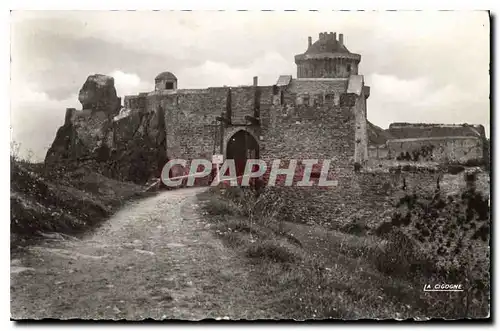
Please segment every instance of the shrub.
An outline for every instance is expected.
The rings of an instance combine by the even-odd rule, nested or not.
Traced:
[[[414,168],[416,167],[414,167],[410,165],[403,165],[402,170],[403,171],[408,172],[416,169]]]
[[[389,234],[392,230],[393,226],[392,222],[384,222],[378,226],[375,230],[374,234],[380,237],[384,237]]]
[[[204,210],[210,215],[236,215],[238,210],[237,208],[238,208],[235,204],[228,200],[224,200],[216,197],[211,197],[204,206]]]
[[[299,260],[299,256],[293,251],[288,247],[283,245],[276,241],[270,240],[259,240],[248,247],[246,251],[246,256],[252,258],[266,259],[271,260],[275,262],[288,263],[295,262]]]
[[[389,275],[413,279],[416,275],[430,275],[435,269],[432,261],[418,245],[408,236],[403,232],[396,228],[392,228],[385,236],[387,239],[387,245],[375,252],[374,263],[378,270]]]
[[[236,201],[240,201],[244,196],[243,189],[240,187],[235,187],[229,186],[229,187],[222,189],[222,196],[229,200],[236,202]]]
[[[378,227],[375,232],[380,236],[387,239],[389,243],[385,251],[380,251],[375,260],[376,266],[380,270],[389,274],[431,275],[443,281],[461,283],[467,288],[467,311],[486,311],[489,285],[489,238],[490,220],[489,199],[475,190],[475,185],[468,185],[467,189],[460,194],[445,196],[438,191],[433,194],[427,193],[418,193],[406,194],[397,201],[396,205],[397,209],[392,216],[391,222],[387,222]],[[473,181],[474,177],[468,180]],[[472,302],[476,303],[473,307]]]
[[[484,166],[486,163],[484,159],[468,159],[470,160],[465,161],[464,165],[469,167]]]
[[[263,232],[257,225],[250,222],[246,219],[229,219],[219,228],[223,231],[235,232],[240,233],[247,233],[255,235],[261,238],[266,237],[266,233]]]
[[[360,163],[359,162],[355,162],[354,165],[354,170],[355,172],[359,172],[360,171],[362,167]]]
[[[465,167],[461,165],[456,165],[450,164],[449,166],[448,164],[447,172],[454,175],[463,172],[465,169]]]
[[[342,232],[355,235],[361,235],[365,233],[369,229],[366,225],[361,223],[358,219],[353,219],[348,223],[340,227],[339,230]]]
[[[227,233],[224,237],[224,240],[229,246],[234,247],[238,247],[244,245],[246,242],[241,233],[235,232],[229,232],[231,233]]]

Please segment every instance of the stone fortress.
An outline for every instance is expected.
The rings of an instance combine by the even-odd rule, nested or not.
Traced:
[[[319,33],[319,39],[313,43],[309,36],[306,52],[294,56],[297,67],[297,79],[289,75],[281,75],[274,86],[258,86],[258,78],[254,77],[253,86],[225,87],[192,90],[179,88],[176,76],[169,72],[160,73],[155,80],[155,91],[125,98],[124,107],[132,111],[147,112],[162,108],[165,114],[167,154],[169,158],[208,158],[215,153],[221,153],[227,157],[235,156],[230,145],[236,140],[243,140],[253,149],[253,153],[263,159],[280,158],[333,158],[337,165],[349,167],[356,163],[363,165],[369,159],[399,159],[449,161],[463,162],[483,158],[484,127],[475,125],[454,125],[394,123],[385,131],[383,140],[371,139],[367,129],[367,100],[370,94],[370,87],[365,85],[363,76],[358,73],[361,55],[350,52],[344,43],[344,34]],[[418,153],[422,148],[430,153]]]
[[[155,91],[124,98],[124,108],[134,112],[154,112],[159,110],[165,114],[166,140],[167,155],[169,159],[180,158],[186,159],[203,158],[211,159],[212,154],[222,154],[228,158],[235,158],[238,173],[245,158],[256,157],[266,160],[280,158],[285,159],[304,158],[332,159],[338,167],[352,167],[355,162],[364,163],[368,156],[368,143],[366,125],[366,100],[369,96],[369,87],[364,84],[363,76],[358,74],[360,55],[351,53],[343,43],[342,33],[337,41],[335,33],[322,33],[314,44],[310,38],[306,52],[295,57],[298,79],[288,75],[280,76],[274,86],[259,86],[257,76],[251,86],[221,87],[202,89],[178,89],[178,79],[170,72],[162,72],[155,78]]]
[[[372,162],[403,161],[468,163],[484,160],[486,144],[484,127],[475,125],[455,125],[392,123],[388,130],[383,130],[367,121],[367,101],[370,95],[370,87],[365,84],[364,77],[358,73],[361,55],[350,52],[345,44],[343,34],[323,32],[315,42],[309,36],[306,51],[295,56],[297,79],[288,74],[279,76],[274,86],[262,86],[258,85],[258,77],[253,77],[253,85],[233,87],[211,87],[204,89],[179,89],[182,84],[172,72],[162,72],[156,77],[154,91],[124,97],[123,108],[115,90],[113,78],[102,75],[89,76],[79,95],[83,110],[67,109],[65,125],[60,128],[53,145],[47,155],[46,162],[64,159],[95,158],[116,165],[110,173],[119,173],[121,178],[141,182],[159,176],[163,164],[170,159],[211,159],[213,154],[223,154],[225,158],[235,159],[238,173],[242,173],[246,158],[258,158],[268,161],[275,159],[330,159],[338,178],[349,177]]]

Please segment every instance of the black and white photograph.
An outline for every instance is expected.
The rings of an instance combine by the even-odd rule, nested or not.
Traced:
[[[10,318],[14,321],[216,321],[403,321],[458,320],[483,321],[491,318],[491,88],[490,84],[492,13],[487,10],[431,11],[254,10],[250,11],[182,10],[19,10],[10,11]]]

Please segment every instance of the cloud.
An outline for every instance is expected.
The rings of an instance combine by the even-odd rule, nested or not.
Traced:
[[[430,83],[426,77],[422,77],[415,79],[401,79],[392,75],[382,75],[376,73],[367,77],[366,76],[366,81],[369,85],[374,86],[375,91],[377,96],[381,98],[388,98],[395,102],[414,102],[424,97],[429,88]]]
[[[141,92],[151,91],[154,87],[152,83],[142,81],[140,77],[136,74],[132,73],[128,73],[118,70],[116,70],[108,74],[108,75],[114,78],[115,86],[116,92],[117,90],[117,95],[122,97],[126,95],[132,95],[137,94]]]
[[[226,63],[213,61],[206,61],[199,66],[183,69],[177,75],[180,88],[202,88],[227,85],[227,86],[252,85],[254,76],[259,77],[259,85],[274,85],[279,75],[276,73],[289,73],[292,68],[290,61],[288,61],[276,52],[268,52],[253,60],[249,65],[243,67],[235,66],[231,66]]]
[[[11,123],[12,133],[11,140],[20,144],[20,156],[25,157],[33,151],[33,160],[40,161],[44,159],[47,150],[54,139],[58,128],[63,124],[66,108],[80,108],[77,95],[76,93],[63,100],[55,100],[50,98],[46,93],[33,90],[25,86],[12,89],[11,100]]]
[[[388,75],[373,74],[367,77],[367,81],[372,87],[371,95],[368,101],[368,119],[379,126],[387,128],[390,123],[395,122],[457,123],[484,124],[489,130],[489,107],[488,92],[484,90],[480,93],[451,84],[445,86],[434,84],[426,77],[422,77],[410,80]],[[480,109],[484,111],[476,111]]]
[[[157,53],[133,44],[123,44],[113,41],[102,39],[101,35],[91,36],[76,34],[72,35],[67,32],[62,33],[58,30],[51,30],[50,26],[61,27],[61,22],[56,24],[45,19],[22,21],[12,27],[12,74],[17,79],[29,85],[32,89],[45,92],[52,98],[62,100],[79,90],[89,75],[119,71],[136,74],[143,81],[148,81],[152,84],[157,73],[182,67],[198,65],[203,60],[193,61],[166,53]],[[71,25],[79,22],[69,22],[66,27],[69,32],[77,30]]]

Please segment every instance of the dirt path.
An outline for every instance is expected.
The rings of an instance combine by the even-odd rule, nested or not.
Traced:
[[[29,318],[138,319],[148,318],[159,319],[184,319],[197,320],[205,318],[256,319],[276,316],[267,308],[259,308],[263,293],[259,289],[258,283],[249,277],[252,266],[213,236],[209,227],[199,215],[196,194],[203,190],[197,188],[166,192],[149,199],[132,203],[116,214],[94,233],[81,240],[74,238],[48,240],[42,244],[27,247],[13,253],[11,264],[11,316],[15,319]]]

